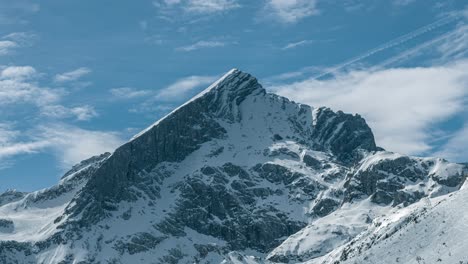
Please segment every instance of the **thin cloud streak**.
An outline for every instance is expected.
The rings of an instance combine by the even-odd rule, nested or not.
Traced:
[[[176,48],[176,50],[181,51],[188,52],[201,49],[208,48],[224,47],[224,46],[228,45],[228,43],[219,41],[205,41],[203,40],[187,46],[183,46],[178,48]]]
[[[332,74],[336,73],[341,70],[357,62],[361,61],[378,53],[382,52],[386,50],[405,43],[421,35],[434,30],[442,26],[455,21],[460,18],[460,14],[456,15],[450,15],[438,20],[434,22],[419,28],[409,33],[403,35],[387,42],[358,56],[346,61],[343,63],[333,67],[329,70],[314,76],[315,79],[319,79]]]
[[[66,82],[75,81],[88,74],[92,72],[91,71],[89,68],[85,67],[82,67],[71,71],[60,74],[58,74],[54,77],[54,81],[57,82],[61,83]]]
[[[289,43],[282,48],[282,50],[286,50],[296,48],[302,46],[313,44],[316,41],[310,40],[303,40],[301,41]]]
[[[214,14],[223,12],[241,7],[237,0],[160,0],[158,1],[153,1],[153,5],[162,13],[174,12],[178,10],[181,10],[188,14],[201,15]]]
[[[114,98],[119,99],[131,99],[143,97],[151,95],[152,92],[148,90],[139,90],[134,88],[128,87],[121,87],[119,88],[114,88],[110,90],[110,92],[113,96]]]

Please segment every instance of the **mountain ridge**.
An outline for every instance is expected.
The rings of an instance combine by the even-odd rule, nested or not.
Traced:
[[[0,235],[0,260],[6,263],[188,263],[319,263],[348,261],[342,256],[352,248],[351,243],[360,236],[371,237],[380,231],[372,227],[388,215],[397,214],[428,199],[436,199],[457,191],[462,187],[467,175],[467,167],[440,159],[411,157],[386,151],[377,147],[371,130],[362,117],[296,103],[286,98],[269,93],[249,74],[233,69],[201,93],[135,136],[111,154],[104,154],[84,161],[65,174],[58,186],[29,194],[8,195],[15,198],[0,207],[0,218],[5,220]],[[26,220],[31,213],[42,216]]]

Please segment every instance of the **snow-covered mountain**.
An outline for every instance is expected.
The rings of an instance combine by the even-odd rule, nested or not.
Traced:
[[[468,188],[464,183],[468,173],[467,165],[450,163],[442,159],[411,157],[386,151],[376,146],[372,132],[362,117],[324,108],[312,108],[266,92],[253,76],[238,70],[232,70],[219,80],[195,97],[137,135],[114,152],[90,158],[73,167],[56,186],[32,193],[10,191],[0,195],[0,263],[274,263],[468,263]]]

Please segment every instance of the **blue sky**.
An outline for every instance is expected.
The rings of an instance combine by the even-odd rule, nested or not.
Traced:
[[[30,191],[53,185],[67,169],[84,158],[113,149],[172,109],[200,91],[225,72],[235,67],[255,75],[269,90],[315,106],[325,106],[364,116],[376,134],[377,143],[389,150],[422,156],[435,155],[459,162],[468,161],[468,121],[467,106],[468,84],[468,7],[465,1],[397,0],[389,1],[347,0],[268,0],[254,1],[232,0],[144,0],[140,1],[48,0],[41,1],[17,0],[0,0],[0,191],[11,188]]]

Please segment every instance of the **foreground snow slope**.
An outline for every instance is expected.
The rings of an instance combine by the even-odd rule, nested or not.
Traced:
[[[467,167],[440,159],[410,157],[386,151],[376,146],[372,132],[362,117],[324,108],[312,108],[266,92],[253,76],[233,69],[200,94],[137,135],[113,153],[94,157],[79,164],[66,174],[56,187],[28,194],[11,192],[0,195],[0,263],[303,263],[355,263],[394,263],[394,259],[377,262],[373,257],[384,256],[379,247],[394,240],[394,248],[405,247],[405,242],[398,242],[400,236],[412,234],[405,231],[414,214],[429,215],[439,209],[428,206],[443,200],[449,205],[459,194],[467,174]]]
[[[311,261],[307,263],[418,263],[468,263],[467,243],[468,233],[468,189],[465,184],[461,190],[452,194],[432,199],[426,199],[404,209],[397,210],[375,220],[367,231],[358,236],[349,243],[326,258],[319,261]]]

